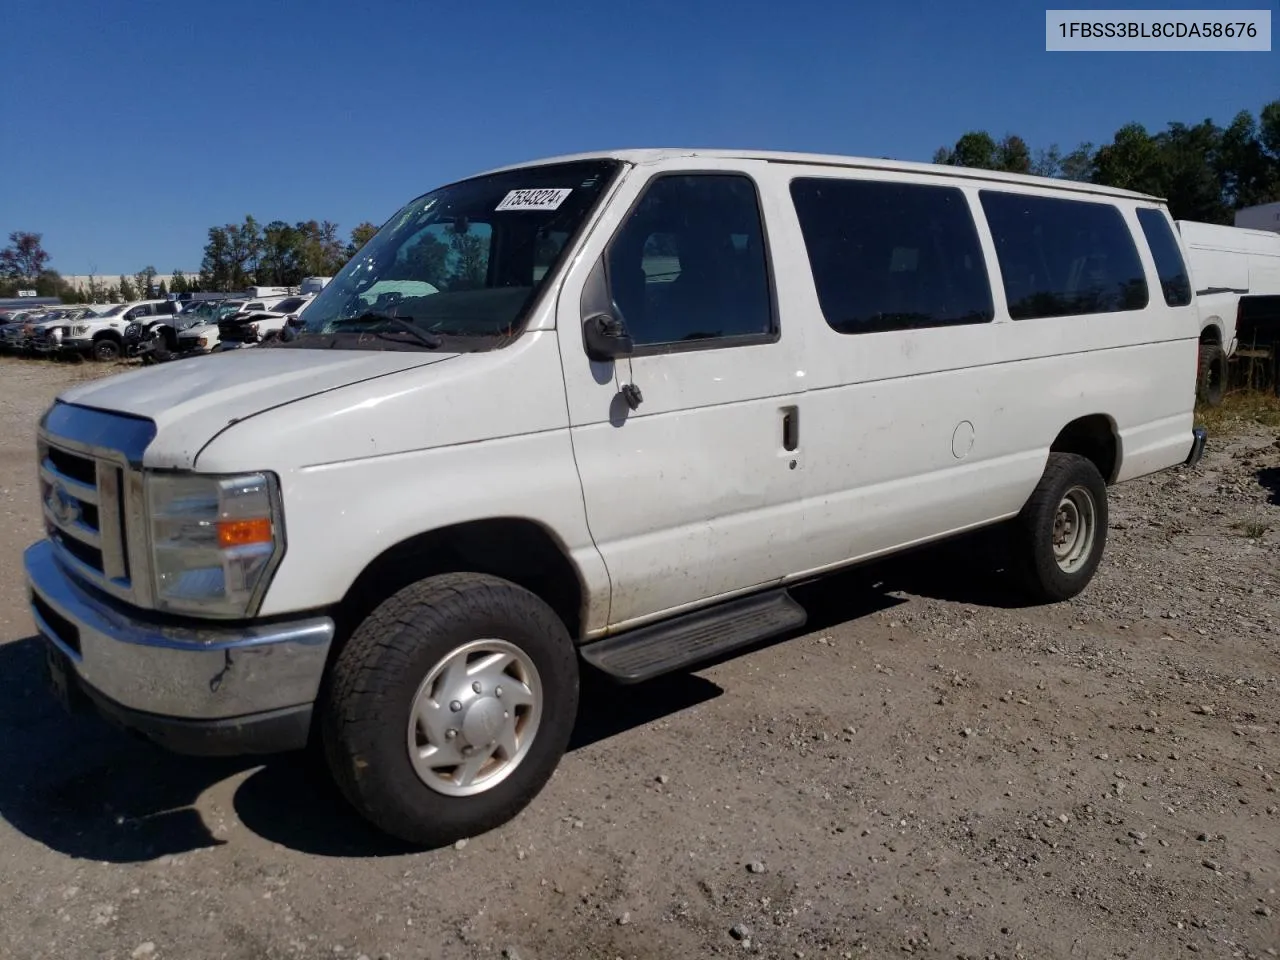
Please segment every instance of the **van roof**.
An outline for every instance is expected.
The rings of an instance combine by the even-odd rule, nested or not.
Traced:
[[[647,148],[606,150],[541,158],[491,169],[476,175],[483,175],[548,164],[597,159],[615,159],[639,165],[650,164],[670,159],[693,158],[752,160],[783,164],[801,164],[937,175],[959,179],[1016,184],[1162,203],[1164,198],[1133,191],[1084,182],[949,165],[852,156],[770,151],[684,148]]]
[[[1200,247],[1235,252],[1247,252],[1270,256],[1280,256],[1280,233],[1265,230],[1187,220],[1176,220],[1183,241],[1190,247]]]

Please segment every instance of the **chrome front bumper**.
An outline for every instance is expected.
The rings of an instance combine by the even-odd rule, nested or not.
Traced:
[[[334,634],[334,622],[325,616],[280,623],[223,626],[211,621],[208,627],[173,626],[134,618],[125,608],[80,585],[57,561],[52,544],[43,540],[25,550],[24,564],[31,593],[31,609],[38,630],[63,656],[76,684],[104,713],[182,752],[216,753],[261,752],[302,747]],[[273,733],[263,738],[264,723]]]

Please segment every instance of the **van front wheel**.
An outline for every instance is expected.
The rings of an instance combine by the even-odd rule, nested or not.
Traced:
[[[1042,478],[1013,524],[1014,565],[1028,593],[1040,602],[1057,602],[1069,599],[1080,593],[1093,577],[1105,548],[1108,514],[1105,483],[1096,466],[1086,458],[1075,454],[1051,453]]]
[[[408,586],[381,604],[356,630],[336,660],[320,720],[321,736],[329,769],[346,799],[378,829],[413,844],[434,847],[488,831],[514,817],[533,800],[552,775],[566,748],[576,717],[578,698],[578,657],[564,624],[549,606],[531,592],[500,578],[470,573],[439,575]]]

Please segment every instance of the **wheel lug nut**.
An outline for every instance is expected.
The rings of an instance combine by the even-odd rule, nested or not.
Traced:
[[[494,691],[495,697],[501,697],[503,694],[503,689],[501,686],[497,686]]]
[[[446,732],[446,739],[452,740],[456,738],[458,733],[457,729],[448,729]]]
[[[462,750],[462,754],[465,756],[470,756],[474,752],[474,748],[470,746],[465,746]]]
[[[472,685],[473,691],[478,694],[482,692],[482,686],[479,681],[475,681]]]
[[[455,700],[450,703],[450,710],[453,712],[457,712],[462,709],[462,705],[460,701]]]
[[[504,719],[508,719],[510,718],[510,714],[508,711],[504,711]]]

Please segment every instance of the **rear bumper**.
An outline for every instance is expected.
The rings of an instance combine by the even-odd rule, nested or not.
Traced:
[[[80,585],[57,561],[51,544],[42,540],[23,554],[36,628],[61,658],[67,685],[81,692],[106,716],[180,752],[225,754],[272,752],[305,746],[313,702],[317,696],[334,631],[333,621],[326,617],[260,624],[175,626],[139,619],[123,607]]]
[[[1207,440],[1207,433],[1205,429],[1201,427],[1197,427],[1193,429],[1193,439],[1191,449],[1185,461],[1184,462],[1186,466],[1193,467],[1199,463],[1203,456]]]

